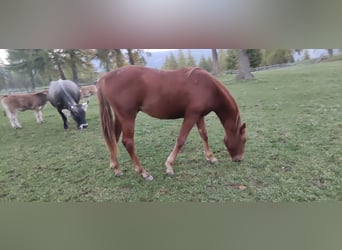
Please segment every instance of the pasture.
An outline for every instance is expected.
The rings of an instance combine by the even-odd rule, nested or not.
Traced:
[[[121,143],[119,143],[119,161],[124,172],[123,177],[115,177],[109,168],[109,155],[102,136],[96,97],[91,97],[87,115],[88,129],[81,131],[77,130],[74,120],[70,122],[69,131],[64,131],[62,121],[56,110],[49,103],[43,110],[44,123],[40,125],[36,123],[32,110],[18,113],[18,118],[24,128],[15,130],[11,128],[8,119],[1,114],[0,119],[0,201],[52,201],[57,202],[78,201],[101,202],[105,201],[134,202],[140,201],[157,202],[191,201],[196,202],[257,201],[279,202],[284,201],[342,201],[342,61],[314,64],[304,64],[291,67],[254,73],[258,80],[236,82],[233,75],[218,77],[228,88],[238,103],[243,121],[247,122],[247,141],[245,151],[245,160],[239,163],[231,162],[223,142],[224,130],[215,114],[211,113],[206,118],[210,147],[220,163],[214,165],[208,164],[204,157],[202,144],[196,128],[192,130],[184,148],[178,156],[174,168],[176,174],[172,177],[166,176],[164,163],[174,145],[182,120],[157,120],[139,112],[136,123],[135,140],[137,154],[143,165],[155,178],[152,182],[146,181],[135,172],[128,155]]]

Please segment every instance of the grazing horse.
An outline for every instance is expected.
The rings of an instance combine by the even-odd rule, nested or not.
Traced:
[[[146,180],[153,180],[152,175],[146,171],[140,163],[136,155],[134,145],[134,130],[136,115],[140,111],[158,119],[171,119],[184,118],[175,146],[166,161],[166,173],[171,176],[174,174],[173,167],[175,160],[191,129],[196,124],[204,145],[205,155],[208,161],[215,164],[217,160],[209,148],[207,134],[204,117],[211,111],[215,112],[225,129],[224,143],[233,161],[242,161],[244,154],[244,147],[246,140],[246,123],[241,123],[239,109],[234,99],[229,92],[219,81],[204,70],[197,68],[188,68],[170,71],[166,71],[136,66],[127,66],[108,73],[101,78],[98,83],[98,95],[101,123],[105,141],[110,153],[110,168],[114,170],[116,176],[122,175],[117,158],[117,143],[122,132],[123,136],[122,141],[131,158],[136,171],[142,175]],[[114,112],[115,120],[113,118],[112,111]]]
[[[43,123],[43,117],[41,111],[47,102],[47,90],[39,93],[35,93],[12,95],[6,95],[1,98],[1,103],[5,111],[5,114],[8,118],[13,128],[22,128],[22,127],[18,120],[17,115],[17,111],[33,110],[36,118],[37,123]]]

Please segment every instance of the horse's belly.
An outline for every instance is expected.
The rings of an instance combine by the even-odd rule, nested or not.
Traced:
[[[185,109],[181,108],[174,107],[170,106],[160,105],[152,105],[154,106],[148,105],[150,106],[144,106],[140,107],[140,110],[145,113],[153,117],[160,119],[175,119],[182,118],[184,117]]]

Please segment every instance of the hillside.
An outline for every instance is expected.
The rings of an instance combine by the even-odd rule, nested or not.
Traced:
[[[177,59],[178,53],[178,49],[176,49],[172,51],[165,51],[151,52],[151,56],[145,56],[145,59],[147,63],[146,67],[157,68],[161,68],[165,60],[166,56],[169,56],[172,52]],[[206,58],[211,57],[211,49],[190,49],[191,53],[195,60],[198,65],[202,55]],[[327,55],[327,50],[325,49],[308,49],[309,55],[311,59],[318,58]],[[303,59],[305,53],[301,53],[301,56],[296,53],[295,53],[293,54],[295,61],[299,61]],[[334,54],[338,54],[339,53],[339,49],[334,49]],[[184,54],[187,55],[187,53],[188,49],[182,49]]]
[[[173,55],[177,58],[179,49],[173,49],[175,50],[161,51],[150,51],[150,55],[144,55],[145,59],[147,63],[146,66],[148,67],[160,69],[162,66],[164,62],[166,57],[173,53]],[[203,55],[206,59],[207,58],[211,57],[211,49],[190,49],[191,53],[195,60],[198,65],[198,63]],[[310,59],[311,58],[312,59],[327,55],[327,50],[325,49],[308,49]],[[93,63],[95,67],[98,71],[102,71],[99,60],[94,58]],[[303,59],[305,53],[301,53],[301,56],[296,53],[295,53],[293,54],[295,61],[299,61]],[[183,52],[186,56],[188,52],[188,49],[182,49]],[[338,54],[339,53],[339,49],[334,49],[334,54]]]

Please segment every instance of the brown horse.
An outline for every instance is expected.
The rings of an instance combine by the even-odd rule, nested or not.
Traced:
[[[105,141],[110,153],[110,165],[116,176],[122,175],[117,158],[117,143],[122,132],[123,136],[122,141],[131,158],[137,172],[141,174],[146,180],[154,179],[141,165],[136,155],[134,145],[134,130],[136,115],[140,111],[158,119],[171,119],[184,118],[175,146],[165,163],[167,175],[174,175],[173,167],[176,157],[184,143],[192,127],[196,124],[204,145],[205,155],[208,161],[215,164],[217,160],[209,148],[204,116],[212,111],[217,114],[225,130],[224,142],[233,161],[242,161],[244,154],[244,147],[246,140],[246,124],[241,122],[238,106],[228,90],[216,79],[207,72],[199,68],[188,68],[171,71],[166,71],[136,66],[127,66],[108,73],[101,78],[98,83],[98,94],[101,123]],[[112,110],[115,116],[113,120]]]

